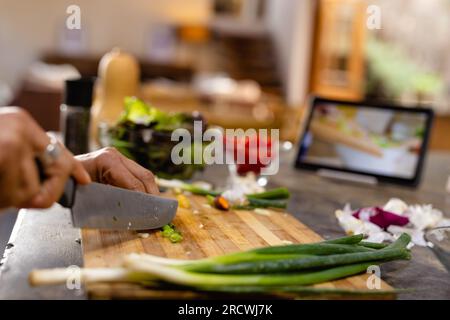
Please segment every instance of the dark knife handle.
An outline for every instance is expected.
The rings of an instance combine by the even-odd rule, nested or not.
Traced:
[[[76,184],[75,180],[71,176],[67,181],[64,188],[64,191],[62,195],[58,201],[58,203],[64,207],[69,208],[73,206],[75,198]],[[42,183],[47,177],[45,174],[44,167],[41,161],[37,158],[35,160],[37,168],[38,168],[39,178],[41,182]]]

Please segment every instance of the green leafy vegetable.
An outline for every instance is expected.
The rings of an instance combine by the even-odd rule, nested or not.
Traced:
[[[165,130],[170,131],[180,127],[185,120],[185,114],[181,113],[170,113],[164,112],[154,107],[135,97],[126,97],[124,102],[125,104],[125,111],[122,115],[119,123],[131,122],[133,123],[147,126],[152,123],[156,124],[152,127],[156,130]]]
[[[144,167],[150,170],[159,177],[182,179],[189,179],[196,170],[200,170],[204,168],[204,162],[187,164],[174,164],[171,157],[172,149],[179,141],[172,141],[171,137],[173,130],[180,128],[193,132],[194,128],[194,121],[199,120],[204,121],[201,115],[184,113],[173,113],[162,111],[147,103],[135,97],[126,97],[124,100],[125,109],[117,124],[108,130],[108,140],[110,144],[127,157],[134,160]],[[193,143],[190,148],[185,148],[182,152],[189,153],[189,156],[193,158],[195,153],[202,152],[204,145],[197,146]],[[204,123],[202,130],[207,129]]]

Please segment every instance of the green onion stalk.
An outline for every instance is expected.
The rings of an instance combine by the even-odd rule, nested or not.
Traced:
[[[123,268],[111,269],[81,269],[82,282],[132,282],[147,286],[155,284],[162,284],[188,287],[195,290],[218,291],[266,292],[277,291],[304,291],[303,287],[343,278],[365,272],[370,265],[376,265],[393,260],[410,258],[410,253],[407,247],[411,239],[409,235],[403,234],[393,243],[386,246],[380,246],[367,242],[361,244],[362,236],[358,235],[329,240],[312,244],[301,244],[261,248],[248,251],[192,261],[164,258],[142,254],[133,254],[126,256]],[[66,269],[54,269],[52,270],[38,270],[33,272],[30,277],[30,281],[33,285],[62,283],[68,276]],[[306,287],[314,293],[316,288]]]

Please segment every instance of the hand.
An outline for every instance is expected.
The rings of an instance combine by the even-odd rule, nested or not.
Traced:
[[[1,107],[0,112],[0,208],[12,206],[20,208],[44,208],[49,207],[58,200],[64,189],[65,183],[69,176],[73,176],[78,183],[85,184],[90,182],[90,177],[81,165],[68,150],[61,146],[61,154],[52,164],[44,168],[47,179],[41,184],[38,173],[35,158],[45,150],[50,141],[47,135],[32,118],[29,114],[20,108],[10,107]]]
[[[154,194],[159,194],[159,190],[156,184],[153,174],[148,170],[124,156],[114,148],[108,147],[97,151],[76,157],[83,165],[93,180],[101,183],[108,184],[127,189]]]

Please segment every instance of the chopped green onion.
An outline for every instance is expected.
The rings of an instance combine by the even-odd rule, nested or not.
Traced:
[[[182,241],[183,239],[183,237],[180,231],[177,230],[173,224],[168,224],[162,227],[162,236],[169,239],[172,243],[177,243]]]
[[[214,205],[215,197],[211,195],[207,194],[206,197],[207,201],[210,206],[214,207]]]

